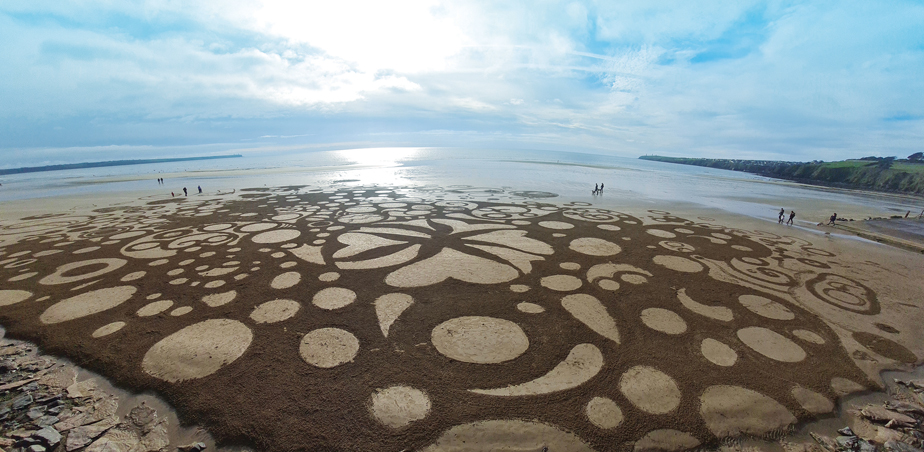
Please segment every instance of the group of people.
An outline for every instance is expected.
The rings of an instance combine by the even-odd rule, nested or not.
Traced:
[[[595,184],[595,188],[592,193],[593,195],[602,194],[604,188],[604,184],[602,183],[598,184],[600,185]]]
[[[184,196],[188,196],[188,191],[186,187],[183,187],[182,190],[183,190]],[[200,194],[204,193],[203,192],[201,185],[197,187],[199,195]],[[163,184],[164,182],[163,178],[158,178],[157,180],[159,184]],[[175,197],[177,195],[173,192],[171,192],[171,197]]]
[[[780,224],[784,224],[785,210],[786,209],[782,208],[781,209],[778,216],[778,223]],[[793,225],[793,221],[796,214],[795,214],[794,210],[791,210],[788,220],[786,223],[788,225]]]

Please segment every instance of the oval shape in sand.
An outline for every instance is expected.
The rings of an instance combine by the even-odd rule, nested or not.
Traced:
[[[799,362],[806,358],[806,352],[794,342],[783,336],[771,330],[761,327],[748,327],[738,330],[737,335],[740,340],[753,350],[769,358],[783,362]]]
[[[127,264],[128,260],[117,258],[101,258],[69,263],[58,267],[55,272],[39,280],[39,283],[45,285],[53,285],[66,284],[93,278],[113,271]],[[69,276],[65,276],[65,273],[70,273],[81,268],[98,266],[103,264],[103,268],[86,273]]]
[[[278,243],[293,240],[301,235],[300,231],[293,229],[280,229],[271,231],[260,233],[252,237],[251,240],[255,243],[261,244]]]
[[[611,256],[621,252],[621,247],[618,245],[609,241],[597,238],[580,238],[572,241],[569,246],[570,249],[585,255],[596,256]]]
[[[262,304],[255,308],[249,317],[257,323],[274,323],[289,319],[295,315],[300,308],[300,304],[294,300],[282,299],[276,299]]]
[[[54,324],[87,316],[108,310],[121,304],[131,298],[137,290],[134,286],[120,286],[118,287],[100,289],[84,293],[61,301],[51,306],[41,314],[40,321],[45,324]]]
[[[160,300],[148,304],[138,310],[136,313],[138,316],[143,317],[152,316],[160,313],[168,309],[173,306],[174,302],[171,300]]]
[[[791,320],[795,318],[795,314],[783,305],[777,302],[761,296],[755,295],[740,295],[738,300],[745,308],[763,317],[778,320]]]
[[[569,223],[557,221],[541,221],[537,224],[544,228],[558,230],[564,230],[571,229],[575,226]]]
[[[322,290],[315,294],[311,302],[319,308],[327,310],[335,310],[346,306],[354,302],[357,294],[353,291],[345,288],[331,287]]]
[[[581,287],[582,281],[578,278],[571,275],[553,275],[544,277],[539,281],[542,286],[555,291],[566,292],[575,290]]]
[[[735,436],[742,434],[761,435],[778,428],[784,427],[796,421],[795,417],[780,403],[764,395],[752,390],[736,386],[717,385],[707,388],[700,397],[700,413],[709,430],[718,437]]]
[[[301,279],[300,273],[294,271],[290,271],[281,274],[275,277],[271,282],[271,287],[275,289],[284,289],[292,287],[299,283]]]
[[[186,327],[164,338],[149,349],[142,360],[142,368],[147,374],[159,379],[171,382],[200,378],[210,375],[242,356],[249,346],[253,338],[251,330],[241,322],[228,319],[210,319]]]
[[[704,267],[698,262],[685,258],[677,256],[661,255],[653,257],[653,262],[656,264],[678,272],[694,273],[702,271]]]
[[[675,238],[677,235],[671,232],[659,229],[647,229],[645,232],[653,236],[661,238]]]
[[[0,290],[0,306],[6,306],[15,304],[24,301],[32,296],[32,292],[21,290]]]
[[[737,360],[738,355],[731,347],[717,340],[710,338],[705,338],[701,344],[701,352],[705,358],[714,364],[725,367],[734,365]]]
[[[602,429],[612,429],[621,424],[624,418],[623,414],[617,404],[609,398],[601,397],[595,397],[585,406],[585,413],[592,424]]]
[[[834,410],[834,405],[832,401],[826,397],[816,392],[810,390],[801,386],[796,386],[791,391],[793,398],[806,410],[814,414],[828,413]]]
[[[299,351],[300,355],[308,364],[322,368],[330,368],[338,366],[353,360],[359,350],[359,341],[352,333],[338,328],[320,328],[306,334],[301,341]]]
[[[466,316],[447,320],[433,329],[431,335],[431,341],[441,354],[457,361],[482,364],[497,363],[511,360],[521,355],[528,349],[529,343],[528,337],[518,325],[508,320],[490,317],[474,316]]]
[[[681,334],[687,331],[687,325],[683,318],[674,312],[666,309],[658,308],[649,308],[642,311],[641,316],[642,322],[648,327],[657,331],[673,335]]]
[[[643,411],[653,414],[664,414],[672,411],[678,407],[681,399],[681,393],[675,381],[668,375],[658,370],[648,366],[635,366],[624,373],[621,377],[619,382],[620,390],[631,403]]]
[[[397,429],[405,426],[414,421],[422,419],[428,414],[431,408],[430,398],[421,390],[405,386],[394,386],[378,390],[371,397],[370,410],[374,418],[386,426]]]
[[[590,452],[594,450],[573,434],[547,424],[536,422],[516,420],[489,420],[474,422],[453,427],[442,434],[435,443],[422,450],[426,452],[492,450],[539,450],[581,452]]]
[[[106,336],[118,331],[123,328],[127,323],[122,321],[116,321],[103,326],[95,330],[92,334],[92,338],[97,338]]]

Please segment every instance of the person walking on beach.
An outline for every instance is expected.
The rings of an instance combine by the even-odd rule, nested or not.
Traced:
[[[187,188],[185,187],[183,188],[184,196],[188,196]]]
[[[200,194],[202,193],[202,189],[201,186],[202,185],[198,186],[198,193]]]
[[[789,220],[788,218],[787,225],[793,225],[793,221],[796,214],[795,213],[793,209],[790,213]]]
[[[781,209],[778,216],[778,224],[783,224],[784,220],[785,212],[784,208],[781,208]]]
[[[830,218],[829,221],[828,225],[832,225],[836,226],[835,221],[836,223],[837,215],[835,212]]]
[[[595,184],[595,188],[592,193],[592,194],[596,195],[599,191],[599,185],[597,184]]]
[[[600,184],[600,188],[599,190],[601,194],[602,194],[604,187],[604,183],[602,183]]]

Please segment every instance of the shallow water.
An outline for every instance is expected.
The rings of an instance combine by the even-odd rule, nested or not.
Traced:
[[[731,213],[775,220],[779,208],[797,211],[796,222],[812,224],[824,221],[835,211],[840,217],[863,219],[869,217],[916,214],[924,208],[924,199],[906,196],[809,186],[737,172],[603,155],[548,151],[484,150],[436,148],[374,148],[335,151],[250,153],[241,158],[83,169],[4,176],[0,181],[0,201],[80,195],[90,198],[97,194],[121,192],[139,192],[169,196],[171,191],[181,196],[184,185],[192,195],[201,184],[205,193],[258,186],[317,184],[447,185],[498,186],[557,193],[562,200],[591,202],[597,205],[615,207],[622,205],[657,206],[669,203],[687,203],[699,207],[718,208]],[[603,182],[606,187],[602,196],[590,195],[594,185]],[[156,183],[157,176],[166,178],[164,186]]]

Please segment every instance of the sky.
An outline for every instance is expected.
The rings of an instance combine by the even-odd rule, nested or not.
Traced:
[[[318,1],[236,0],[209,2],[169,0],[2,0],[0,10],[0,167],[111,159],[165,157],[280,149],[303,150],[385,146],[431,146],[565,150],[633,157],[646,154],[801,161],[834,160],[872,155],[904,157],[924,147],[924,1],[584,1]]]

